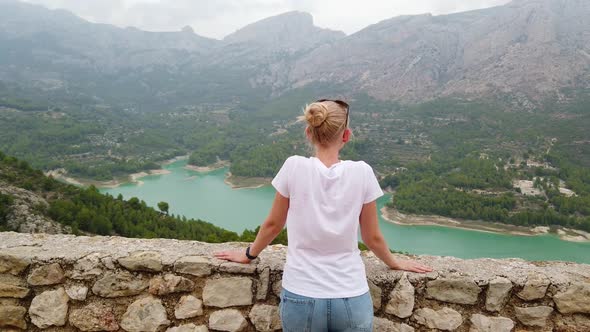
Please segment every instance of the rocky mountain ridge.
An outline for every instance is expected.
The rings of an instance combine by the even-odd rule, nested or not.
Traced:
[[[343,32],[320,28],[314,25],[313,18],[309,13],[293,11],[267,18],[257,22],[250,24],[227,36],[222,41],[227,44],[252,43],[273,49],[289,51],[295,51],[305,48],[312,47],[321,43],[328,43],[345,37],[346,36]]]
[[[587,46],[590,39],[590,24],[580,16],[590,12],[590,4],[584,1],[572,0],[519,0],[503,6],[449,15],[435,16],[427,15],[398,17],[380,22],[342,40],[330,47],[321,47],[306,55],[296,62],[290,76],[290,83],[295,85],[328,77],[332,80],[351,83],[355,88],[385,99],[417,100],[452,95],[482,95],[494,93],[518,93],[538,98],[566,86],[588,87],[582,78],[588,76],[590,65]]]
[[[164,105],[204,102],[206,96],[214,95],[206,101],[239,100],[256,93],[267,99],[310,84],[341,85],[343,94],[365,92],[379,99],[418,102],[444,96],[477,97],[501,94],[512,96],[520,100],[537,102],[548,96],[559,96],[562,88],[584,89],[589,87],[590,59],[590,21],[585,19],[590,13],[590,3],[583,0],[516,0],[502,6],[442,16],[422,15],[396,17],[372,25],[350,36],[315,26],[309,13],[291,12],[265,19],[242,28],[221,41],[198,36],[190,28],[177,32],[150,32],[87,22],[63,10],[53,10],[12,0],[0,0],[0,9],[0,81],[58,94],[87,97],[106,103],[136,103],[138,99],[153,99]]]

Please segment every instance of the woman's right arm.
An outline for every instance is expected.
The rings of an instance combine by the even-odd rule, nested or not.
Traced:
[[[364,243],[371,251],[389,267],[392,269],[423,273],[433,271],[430,267],[411,260],[396,259],[390,251],[388,246],[380,230],[377,215],[376,201],[369,202],[371,203],[364,204],[360,216],[360,220],[361,236]]]

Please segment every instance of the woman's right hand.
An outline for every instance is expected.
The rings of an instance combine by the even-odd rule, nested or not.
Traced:
[[[432,272],[433,270],[432,268],[423,264],[417,262],[413,260],[398,259],[396,258],[390,266],[390,268],[397,270],[409,271],[410,272],[423,273]]]
[[[226,251],[218,252],[214,253],[214,257],[222,260],[226,260],[232,262],[240,263],[244,264],[248,264],[252,261],[246,256],[245,251],[245,250],[228,250],[230,251]]]
[[[399,270],[403,270],[412,272],[423,273],[431,272],[432,268],[412,260],[407,260],[395,258],[392,254],[383,236],[379,227],[377,211],[376,200],[363,205],[359,219],[361,231],[362,239],[372,252],[388,266],[392,269]]]

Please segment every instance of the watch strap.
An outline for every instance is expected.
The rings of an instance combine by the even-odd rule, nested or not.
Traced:
[[[247,258],[251,260],[253,260],[257,258],[257,256],[254,256],[250,255],[250,246],[248,246],[246,250],[246,254],[245,252]]]

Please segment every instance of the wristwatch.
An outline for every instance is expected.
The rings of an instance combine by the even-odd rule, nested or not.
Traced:
[[[254,256],[250,255],[250,246],[248,246],[246,250],[246,253],[245,254],[248,259],[253,260],[257,258],[257,256]]]

